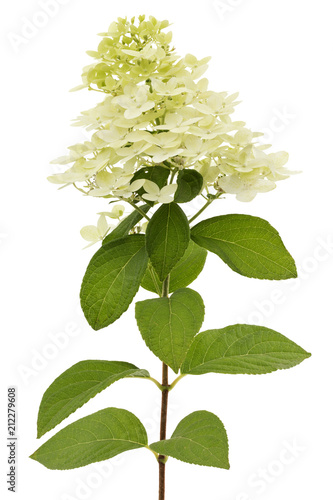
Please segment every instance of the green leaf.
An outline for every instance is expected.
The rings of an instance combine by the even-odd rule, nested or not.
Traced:
[[[207,251],[190,240],[188,247],[182,257],[170,272],[170,280],[169,289],[170,293],[180,288],[185,288],[195,280],[201,272],[206,261]],[[145,289],[160,295],[162,290],[162,284],[152,266],[148,265],[148,267],[141,283],[141,286]]]
[[[39,438],[57,425],[97,394],[115,382],[123,378],[132,377],[150,377],[149,373],[127,362],[95,360],[88,360],[79,362],[61,374],[49,387],[44,394],[39,409],[37,425],[37,437]]]
[[[218,255],[231,269],[240,274],[249,277],[263,279],[273,279],[278,280],[282,279],[295,278],[297,274],[294,260],[286,249],[277,231],[266,221],[260,218],[247,215],[232,214],[214,217],[201,222],[192,229],[191,236],[197,244]]]
[[[276,331],[261,326],[238,324],[221,329],[208,330],[197,335],[192,344],[181,367],[181,373],[186,374],[198,375],[212,372],[230,374],[263,374],[272,372],[276,370],[290,368],[300,363],[311,355],[298,345]]]
[[[133,414],[127,410],[114,408],[107,408],[91,415],[80,419],[61,430],[33,453],[30,457],[50,469],[58,469],[62,470],[80,467],[93,463],[109,459],[125,451],[147,446],[147,435],[145,429],[139,419]]]
[[[127,235],[132,228],[138,224],[143,217],[137,210],[135,210],[122,221],[118,225],[111,233],[106,236],[102,242],[102,246],[116,239],[121,238]],[[145,205],[139,206],[140,210],[147,213],[151,207],[146,204]]]
[[[167,276],[171,270],[182,257],[187,249],[190,239],[190,235],[189,224],[186,216],[180,207],[174,203],[162,205],[156,212],[151,219],[147,227],[146,236],[146,248],[152,264],[155,269],[160,280],[163,281]]]
[[[169,366],[177,373],[185,357],[187,351],[194,337],[201,327],[204,317],[204,305],[201,296],[193,290],[184,288],[178,290],[169,298],[164,297],[137,302],[135,312],[137,323],[142,336],[150,350],[161,360]]]
[[[203,183],[203,177],[198,171],[194,170],[183,170],[179,172],[177,179],[177,183],[178,187],[173,200],[177,203],[185,203],[190,201],[196,197],[201,191]]]
[[[187,416],[179,423],[170,439],[154,443],[149,446],[152,450],[162,455],[169,456],[188,463],[206,466],[228,469],[230,468],[228,457],[228,438],[223,424],[217,416],[207,411],[196,411]]]
[[[101,247],[91,259],[83,279],[80,296],[82,309],[90,326],[96,330],[106,327],[120,317],[127,309],[137,292],[146,269],[148,261],[145,245],[145,235],[130,235],[123,238],[115,240]]]

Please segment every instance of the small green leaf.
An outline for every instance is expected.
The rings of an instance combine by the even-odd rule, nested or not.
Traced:
[[[137,323],[142,336],[147,345],[156,356],[170,367],[176,374],[185,357],[187,351],[194,337],[201,327],[204,317],[204,305],[201,296],[193,290],[184,288],[178,290],[169,298],[164,297],[137,302],[135,311]]]
[[[154,443],[149,446],[152,450],[162,455],[169,456],[188,463],[206,466],[228,469],[230,468],[228,457],[228,438],[223,424],[217,416],[207,411],[196,411],[187,416],[179,423],[170,439]]]
[[[118,225],[111,233],[106,236],[102,242],[102,246],[116,239],[121,238],[127,235],[132,228],[137,224],[138,224],[143,217],[137,210],[135,210],[122,221]],[[147,213],[151,207],[146,204],[145,205],[139,206],[140,210]]]
[[[37,437],[39,438],[57,425],[97,394],[115,382],[123,378],[132,377],[149,377],[149,373],[127,362],[95,360],[88,360],[79,362],[61,374],[49,387],[44,394],[39,409],[37,425]]]
[[[190,233],[188,219],[180,207],[174,203],[162,205],[155,213],[147,226],[146,237],[146,248],[152,264],[156,271],[160,280],[163,281],[167,276],[171,270],[182,257],[187,249],[190,239]]]
[[[201,191],[203,183],[203,177],[198,171],[194,170],[183,170],[178,173],[177,183],[178,187],[173,200],[177,203],[185,203],[190,201],[196,197]]]
[[[145,235],[129,235],[111,242],[101,247],[91,259],[83,279],[80,296],[82,309],[90,326],[96,330],[106,327],[120,317],[127,309],[137,292],[148,263],[148,257],[145,248]]]
[[[170,272],[170,280],[169,289],[170,293],[180,288],[184,288],[191,284],[196,279],[203,269],[206,259],[207,251],[190,240],[188,247],[182,257]],[[141,283],[143,288],[159,295],[162,289],[162,284],[153,268],[148,266],[148,267]],[[152,277],[152,272],[155,275]]]
[[[208,330],[197,335],[192,344],[181,367],[181,373],[186,374],[198,375],[212,372],[230,374],[265,374],[280,369],[290,368],[300,363],[311,355],[298,345],[276,331],[261,326],[237,324],[222,329]]]
[[[127,410],[114,408],[107,408],[91,415],[80,419],[61,430],[33,453],[30,457],[50,469],[57,469],[61,470],[77,468],[93,463],[109,459],[125,451],[147,446],[147,435],[145,429],[139,419],[133,414]]]
[[[191,236],[197,244],[218,255],[231,269],[240,274],[249,277],[261,279],[273,279],[278,280],[298,277],[294,260],[286,249],[277,231],[266,221],[260,218],[247,215],[233,214],[214,217],[201,222],[192,228]]]

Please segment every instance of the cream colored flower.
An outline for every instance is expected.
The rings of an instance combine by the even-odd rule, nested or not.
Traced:
[[[111,212],[100,212],[99,215],[103,215],[112,219],[117,219],[119,220],[123,215],[125,211],[125,207],[122,205],[116,204],[118,205],[113,205]]]
[[[204,156],[212,151],[219,145],[219,141],[209,140],[203,140],[198,137],[194,135],[186,135],[183,144],[184,144],[184,148],[181,155],[188,158],[189,162],[195,162],[199,160]]]
[[[230,176],[226,176],[219,179],[218,182],[219,187],[223,189],[224,192],[232,194],[236,194],[236,199],[240,201],[247,202],[252,201],[258,193],[264,193],[272,190],[276,187],[275,183],[255,173],[240,174],[234,174]]]
[[[153,47],[153,43],[151,42],[146,45],[142,50],[134,50],[122,49],[122,53],[129,55],[135,58],[136,59],[149,59],[153,60],[158,59],[163,59],[165,56],[165,51],[160,47]]]
[[[129,184],[118,185],[116,189],[113,192],[114,195],[123,198],[130,198],[133,194],[135,192],[141,189],[145,183],[145,179],[138,179]]]
[[[193,116],[193,114],[185,114],[184,111],[194,111],[190,108],[182,110],[176,113],[170,113],[172,112],[167,113],[164,120],[164,124],[156,126],[156,130],[166,130],[173,133],[180,134],[187,132],[190,128],[190,126],[196,123],[201,119],[201,115],[199,116]]]
[[[173,96],[183,93],[181,92],[186,92],[186,90],[185,86],[178,87],[179,80],[175,77],[172,77],[165,83],[159,80],[155,79],[152,80],[152,84],[155,91],[157,95],[169,96]]]
[[[204,74],[208,67],[208,62],[210,61],[211,57],[207,57],[203,59],[199,60],[193,55],[191,54],[187,54],[184,59],[185,64],[189,67],[190,67],[192,71],[191,72],[192,78],[195,80],[199,78]]]
[[[91,225],[85,226],[81,229],[80,233],[83,239],[91,243],[84,248],[86,248],[104,239],[107,234],[114,226],[111,226],[107,223],[105,215],[100,215],[99,220],[98,218],[97,226]]]
[[[168,159],[178,155],[183,151],[180,147],[182,137],[178,134],[170,132],[164,132],[155,135],[155,144],[147,149],[146,153],[152,157],[153,162],[157,164],[162,162]]]
[[[149,87],[147,85],[137,86],[133,84],[129,84],[124,87],[124,94],[116,97],[112,100],[114,102],[126,110],[124,114],[125,118],[129,119],[133,119],[138,117],[144,112],[149,110],[155,106],[154,101],[150,100],[148,95],[149,91]]]
[[[128,133],[127,129],[110,125],[107,129],[99,130],[95,135],[105,143],[109,144],[113,148],[120,148],[128,142],[126,137]]]
[[[221,115],[222,114],[230,114],[233,110],[233,106],[237,103],[233,101],[238,97],[238,93],[233,94],[228,97],[226,92],[222,92],[218,93],[214,92],[207,92],[208,96],[197,102],[192,105],[199,111],[205,114]]]
[[[154,201],[160,203],[167,204],[172,202],[174,198],[174,195],[176,191],[178,186],[176,184],[172,184],[165,186],[161,189],[152,181],[146,180],[144,184],[144,188],[146,193],[142,195],[142,198],[149,201]]]

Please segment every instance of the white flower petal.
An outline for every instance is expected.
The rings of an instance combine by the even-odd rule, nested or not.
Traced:
[[[135,107],[131,107],[126,110],[124,114],[125,118],[129,119],[133,119],[138,117],[142,114],[140,109]]]
[[[173,202],[173,198],[172,196],[168,196],[164,195],[166,196],[161,195],[158,199],[159,203],[165,204],[169,204],[169,203]]]
[[[123,205],[120,205],[116,204],[118,205],[113,205],[112,212],[111,210],[110,217],[113,218],[117,219],[120,218],[124,213],[125,209]]]
[[[104,215],[100,215],[100,216],[97,223],[97,227],[98,233],[100,237],[103,237],[107,231],[109,227],[105,217]]]
[[[95,242],[99,240],[99,235],[97,227],[93,225],[87,225],[89,226],[84,226],[80,231],[80,233],[83,239],[87,240],[85,241]]]
[[[110,188],[95,188],[97,189],[92,189],[88,194],[89,196],[98,197],[102,197],[106,196],[110,194]]]
[[[149,194],[150,193],[146,193],[142,195],[142,198],[149,201],[156,201],[158,197],[157,195]]]
[[[238,201],[245,202],[249,202],[253,200],[256,196],[257,195],[256,191],[245,191],[240,193],[239,192],[236,196],[236,198]]]
[[[134,181],[130,184],[130,189],[132,192],[137,191],[143,187],[146,181],[146,179],[138,179]]]
[[[145,191],[150,194],[152,195],[157,196],[160,194],[160,190],[157,184],[149,180],[145,180],[144,187]]]
[[[178,187],[177,184],[169,184],[171,185],[164,186],[161,190],[161,196],[163,196],[168,195],[166,196],[172,195],[175,193]]]

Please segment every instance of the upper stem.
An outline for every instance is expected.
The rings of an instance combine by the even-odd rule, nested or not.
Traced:
[[[149,221],[150,221],[150,217],[143,211],[134,203],[133,203],[127,199],[123,200],[126,201],[128,203],[137,211],[145,218]]]
[[[189,223],[193,222],[200,214],[201,216],[201,214],[214,200],[212,197],[211,199],[207,199],[209,200],[203,206],[189,221]]]

